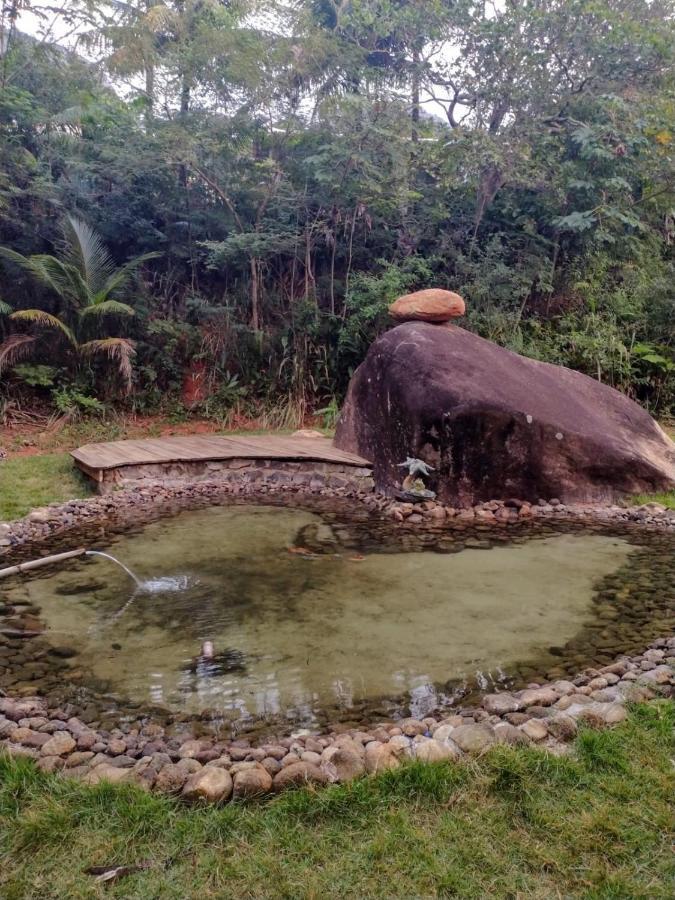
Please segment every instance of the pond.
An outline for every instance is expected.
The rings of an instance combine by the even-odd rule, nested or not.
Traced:
[[[107,548],[133,572],[141,585],[107,558],[92,557],[9,587],[4,600],[38,614],[45,631],[42,637],[61,664],[61,679],[97,689],[104,702],[239,723],[261,722],[316,726],[329,721],[409,714],[420,716],[450,705],[471,689],[569,672],[573,666],[602,660],[648,630],[666,629],[672,610],[672,556],[661,547],[640,547],[620,535],[533,530],[529,533],[447,532],[415,535],[382,523],[313,511],[265,506],[234,506],[185,512],[115,538]]]

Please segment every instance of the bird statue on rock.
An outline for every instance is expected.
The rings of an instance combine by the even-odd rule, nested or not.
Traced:
[[[417,500],[432,499],[436,496],[434,492],[427,489],[422,479],[429,476],[434,470],[432,466],[417,458],[407,457],[406,460],[398,465],[399,468],[408,468],[408,473],[402,483],[402,494],[405,495],[405,499]]]

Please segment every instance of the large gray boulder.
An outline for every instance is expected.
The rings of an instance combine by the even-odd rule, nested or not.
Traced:
[[[610,501],[623,494],[662,491],[675,486],[675,445],[641,407],[616,390],[573,370],[525,358],[456,326],[409,322],[387,331],[373,345],[352,379],[336,432],[335,445],[373,461],[376,486],[390,493],[400,484],[404,473],[397,465],[409,456],[421,458],[436,468],[430,485],[444,501],[456,505],[514,497],[526,500],[557,497],[563,501]]]

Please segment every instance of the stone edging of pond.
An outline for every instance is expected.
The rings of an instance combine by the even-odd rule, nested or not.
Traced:
[[[22,519],[0,525],[0,561],[15,554],[18,549],[55,537],[63,536],[80,526],[88,526],[115,521],[119,523],[142,521],[151,513],[155,518],[198,504],[216,503],[232,498],[251,498],[260,501],[267,497],[286,498],[291,506],[294,496],[300,496],[356,500],[366,509],[389,517],[395,522],[409,526],[432,525],[506,525],[541,519],[609,524],[630,524],[662,531],[675,531],[675,511],[653,502],[634,508],[580,504],[565,505],[555,498],[533,504],[516,499],[484,502],[468,508],[456,509],[434,501],[426,501],[420,504],[402,503],[378,493],[347,487],[330,488],[322,480],[315,483],[310,479],[297,484],[278,485],[255,482],[157,482],[83,500],[74,500],[35,509]]]
[[[413,759],[428,762],[476,756],[498,743],[522,746],[539,746],[557,755],[567,752],[566,744],[576,736],[580,724],[601,729],[625,720],[627,703],[670,697],[675,693],[675,636],[657,639],[641,655],[619,657],[611,664],[598,669],[588,669],[573,679],[530,685],[522,691],[486,694],[477,707],[461,709],[449,717],[383,721],[369,728],[313,734],[303,730],[290,737],[271,740],[254,747],[246,740],[225,741],[166,738],[163,727],[151,723],[135,728],[96,731],[62,709],[49,710],[45,701],[37,697],[0,698],[0,750],[12,756],[34,758],[41,771],[61,773],[91,785],[103,782],[134,784],[145,789],[181,796],[186,801],[215,803],[251,799],[292,787],[348,782],[358,777],[394,769]]]

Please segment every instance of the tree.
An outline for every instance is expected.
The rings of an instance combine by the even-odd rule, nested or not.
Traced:
[[[18,359],[37,350],[38,342],[48,333],[54,333],[65,341],[80,357],[105,356],[116,361],[127,389],[131,386],[133,342],[124,337],[100,335],[104,322],[108,317],[133,316],[135,310],[121,299],[127,295],[130,284],[139,267],[160,254],[152,252],[137,257],[116,268],[107,250],[94,230],[83,221],[69,216],[64,225],[64,245],[60,256],[40,254],[27,257],[6,247],[0,247],[0,257],[23,270],[34,280],[58,297],[61,307],[57,315],[39,308],[23,309],[12,312],[9,317],[12,322],[29,326],[32,332],[11,334],[0,347],[0,368],[14,364]]]

